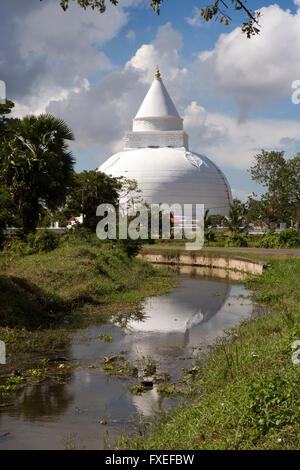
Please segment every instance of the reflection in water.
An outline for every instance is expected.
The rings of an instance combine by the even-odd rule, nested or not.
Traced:
[[[218,336],[223,334],[223,329],[229,329],[248,316],[253,305],[248,301],[242,305],[240,300],[235,297],[235,292],[231,295],[232,289],[236,292],[236,286],[206,279],[198,280],[195,274],[195,279],[183,278],[179,286],[171,295],[146,299],[143,310],[145,316],[142,321],[131,320],[127,324],[127,340],[138,356],[152,356],[163,371],[171,375],[173,379],[178,380],[180,376],[181,368],[190,364],[187,358],[204,350]],[[152,416],[154,411],[161,408],[163,400],[155,388],[149,393],[133,397],[133,401],[139,412],[146,416]],[[178,360],[185,360],[184,364],[178,364]]]
[[[26,387],[18,397],[18,401],[13,408],[8,411],[15,417],[30,421],[42,420],[44,416],[48,419],[53,416],[58,416],[64,413],[73,400],[73,394],[66,390],[64,384],[53,382],[51,380],[36,386]]]
[[[222,329],[229,329],[250,316],[254,310],[249,298],[239,298],[240,294],[247,294],[243,286],[206,277],[198,278],[199,268],[193,270],[193,278],[182,277],[179,285],[171,294],[147,299],[140,310],[130,315],[117,317],[118,323],[90,327],[85,330],[88,340],[84,342],[80,341],[82,334],[75,334],[70,354],[81,366],[70,373],[70,378],[64,385],[48,381],[39,386],[27,388],[16,398],[14,407],[5,409],[0,412],[0,449],[48,449],[63,448],[62,435],[66,436],[77,433],[79,440],[85,443],[86,448],[95,449],[103,447],[103,440],[107,430],[113,438],[121,429],[128,428],[127,418],[139,414],[152,417],[153,411],[173,404],[176,400],[161,397],[155,387],[141,396],[132,395],[129,391],[129,386],[139,383],[135,378],[122,378],[105,375],[100,368],[92,369],[87,366],[91,364],[100,364],[105,356],[124,354],[127,361],[133,362],[142,356],[151,356],[155,361],[159,372],[169,373],[171,382],[181,379],[183,368],[191,367],[194,353],[206,350],[207,346],[223,333]],[[110,344],[98,339],[99,333],[112,334],[113,340]],[[109,424],[105,426],[98,423],[103,418],[107,419]],[[10,433],[8,438],[1,438],[1,433]],[[225,278],[224,273],[219,273],[219,278]]]
[[[140,335],[141,346],[144,354],[154,353],[158,348],[185,347],[189,344],[189,338],[190,330],[201,323],[209,321],[222,307],[230,293],[231,285],[203,280],[201,281],[194,279],[183,279],[179,287],[175,289],[172,295],[150,298],[145,302],[143,310],[145,317],[143,321],[132,321],[126,326],[129,332],[137,331],[144,333]]]

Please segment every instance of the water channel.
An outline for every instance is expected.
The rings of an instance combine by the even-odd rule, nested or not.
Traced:
[[[180,381],[186,370],[194,366],[196,357],[205,353],[210,345],[227,330],[256,315],[261,308],[252,301],[249,292],[240,281],[243,276],[237,273],[201,268],[194,269],[182,268],[178,285],[171,294],[146,299],[138,313],[128,317],[116,315],[113,322],[105,325],[93,326],[74,334],[72,345],[67,353],[73,365],[66,379],[60,382],[50,379],[38,385],[24,388],[14,399],[12,406],[0,410],[0,449],[57,449],[72,448],[101,449],[113,444],[123,430],[130,433],[133,425],[141,416],[153,418],[158,410],[172,406],[184,398],[163,397],[157,390],[158,384],[140,395],[133,394],[129,387],[139,384],[141,379],[124,373],[113,375],[103,371],[103,361],[109,361],[110,356],[122,356],[129,364],[139,364],[141,368],[146,359],[156,363],[156,375],[165,373],[169,375],[168,383]],[[99,334],[108,336],[109,342],[99,338]]]

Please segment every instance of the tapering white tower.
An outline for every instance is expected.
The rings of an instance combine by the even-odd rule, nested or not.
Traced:
[[[183,128],[183,120],[179,115],[162,81],[158,68],[154,80],[138,112],[133,121],[133,130],[126,133],[124,151],[114,155],[101,165],[99,170],[115,177],[123,176],[137,181],[143,199],[149,204],[159,203],[176,204],[203,204],[210,214],[228,215],[229,209],[232,202],[231,190],[226,178],[218,167],[206,157],[189,151],[188,142],[188,137]]]

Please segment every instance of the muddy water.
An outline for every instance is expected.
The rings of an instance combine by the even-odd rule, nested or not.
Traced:
[[[92,326],[81,332],[75,334],[70,352],[70,358],[76,364],[62,384],[50,379],[40,385],[26,388],[17,396],[10,407],[0,410],[0,449],[54,449],[75,448],[98,449],[111,445],[124,428],[128,433],[139,416],[153,417],[157,410],[174,405],[180,399],[161,397],[155,387],[139,396],[134,395],[129,391],[129,387],[140,383],[140,379],[126,375],[114,376],[104,373],[101,366],[105,356],[122,355],[130,362],[141,365],[141,358],[151,356],[157,366],[157,372],[167,373],[171,376],[170,383],[181,379],[184,370],[192,366],[196,356],[206,351],[208,346],[226,330],[249,318],[258,308],[253,304],[247,291],[241,284],[228,278],[228,273],[215,272],[219,277],[211,277],[211,273],[200,269],[189,274],[181,274],[179,284],[170,295],[148,298],[144,303],[140,311],[131,318],[117,315],[112,323],[101,326]],[[100,333],[111,335],[113,341],[107,342],[98,338]]]

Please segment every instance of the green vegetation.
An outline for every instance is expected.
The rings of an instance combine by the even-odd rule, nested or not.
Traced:
[[[205,233],[204,247],[238,247],[261,248],[300,248],[300,233],[294,229],[290,228],[277,233],[273,229],[263,234],[252,234],[233,232],[222,232],[211,229],[206,230]],[[175,239],[156,239],[153,245],[171,246],[183,246],[187,243],[194,240],[182,239],[177,240]]]
[[[105,342],[112,342],[112,335],[108,334],[104,334],[102,333],[100,334],[99,335],[99,339],[104,339]]]
[[[255,164],[250,169],[251,176],[253,180],[262,184],[267,190],[258,200],[253,197],[248,198],[247,208],[248,218],[259,223],[265,223],[269,228],[281,222],[286,222],[289,226],[291,219],[295,224],[296,231],[300,231],[300,153],[293,158],[285,159],[283,151],[263,151],[255,156]]]
[[[111,356],[103,365],[102,370],[106,373],[112,375],[117,375],[137,377],[138,375],[138,369],[135,364],[130,363],[125,360],[123,356]]]
[[[49,227],[50,222],[58,222],[64,227],[71,217],[77,217],[83,214],[83,225],[94,231],[99,220],[96,216],[96,208],[103,202],[118,206],[119,191],[130,193],[136,183],[129,182],[124,178],[112,178],[101,172],[93,171],[74,172],[74,160],[67,143],[75,139],[71,130],[64,121],[48,114],[43,114],[39,116],[27,116],[22,119],[8,117],[15,104],[7,100],[4,104],[0,104],[0,249],[4,239],[4,233],[6,226],[11,224],[22,229],[24,234],[34,233],[37,227]]]
[[[9,193],[9,191],[7,187],[4,186],[0,187],[0,251],[5,240],[5,233],[4,233],[6,226],[7,225],[11,223],[13,219],[13,202]]]
[[[20,237],[12,235],[12,236],[7,235],[5,239],[4,248],[6,252],[9,251],[9,256],[20,255],[28,255],[40,252],[48,252],[58,247],[59,243],[59,236],[49,230],[41,230],[35,234],[30,232],[28,235],[23,234],[22,233]]]
[[[246,239],[242,234],[233,232],[233,233],[228,236],[225,241],[224,246],[227,247],[244,247],[248,246],[247,240]]]
[[[45,205],[51,210],[55,210],[65,202],[69,186],[72,185],[74,159],[68,148],[67,141],[74,140],[73,134],[64,121],[47,114],[37,116],[27,116],[22,119],[8,119],[5,125],[7,131],[1,140],[0,151],[0,183],[7,186],[14,201],[16,214],[20,217],[24,233],[35,232],[39,217],[43,213]]]
[[[271,258],[272,267],[259,276],[253,277],[246,281],[249,288],[253,289],[256,300],[265,304],[271,312],[258,315],[253,319],[228,332],[226,336],[218,340],[208,355],[198,365],[200,371],[192,385],[194,396],[188,404],[184,403],[169,413],[162,413],[160,418],[151,423],[143,436],[135,436],[132,440],[124,437],[121,444],[122,448],[133,449],[299,449],[300,423],[300,366],[292,362],[292,342],[300,338],[300,260]]]
[[[13,375],[6,377],[2,384],[0,386],[0,401],[2,397],[4,400],[8,397],[13,393],[27,386],[32,386],[37,385],[43,381],[46,376],[55,376],[58,383],[63,383],[64,381],[70,373],[70,367],[62,365],[52,364],[50,368],[48,365],[42,365],[41,363],[39,368],[32,369],[28,369],[21,374],[23,375]],[[7,405],[5,402],[0,404],[5,407]]]
[[[111,204],[117,207],[118,203],[118,192],[122,187],[121,178],[113,178],[108,176],[104,173],[93,170],[74,174],[72,187],[68,189],[68,197],[65,206],[50,217],[54,221],[59,220],[61,226],[65,226],[68,219],[73,216],[78,217],[83,214],[83,226],[95,231],[99,219],[96,215],[96,210],[99,205],[104,203]]]
[[[300,232],[297,231],[291,228],[283,231],[277,234],[272,231],[269,232],[260,238],[258,242],[258,247],[269,248],[300,248]]]
[[[129,389],[131,393],[136,395],[140,395],[144,392],[148,390],[148,388],[142,385],[133,385],[135,386],[130,386]]]
[[[139,368],[139,369],[143,369],[143,375],[147,377],[148,376],[153,376],[156,372],[156,365],[155,361],[152,356],[148,355],[146,356],[142,356],[136,359],[136,362]]]

